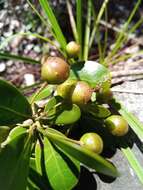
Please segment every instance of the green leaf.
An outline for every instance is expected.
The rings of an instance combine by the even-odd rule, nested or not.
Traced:
[[[45,179],[43,175],[41,175],[39,171],[38,171],[36,167],[36,163],[35,158],[30,158],[30,162],[29,175],[28,182],[28,186],[30,190],[32,189],[33,190],[32,188],[34,188],[34,190],[42,190],[40,189],[44,190],[47,190],[48,186],[48,180]]]
[[[17,60],[15,61],[24,61],[26,63],[37,64],[41,63],[40,62],[30,58],[17,55],[12,54],[5,52],[0,52],[0,59]]]
[[[99,118],[105,118],[109,116],[110,114],[111,116],[111,113],[108,109],[103,106],[95,104],[96,103],[90,103],[92,104],[87,104],[85,108],[84,107],[84,111],[89,113],[93,115],[94,117]]]
[[[72,105],[62,104],[54,108],[49,112],[49,116],[52,116],[52,123],[59,125],[66,125],[74,123],[80,118],[81,114],[80,108],[76,105],[74,104]]]
[[[102,87],[103,84],[104,88],[107,88],[108,85],[109,87],[111,82],[110,80],[111,78],[110,73],[108,69],[102,65],[96,62],[92,61],[87,61],[84,63],[85,62],[78,63],[72,66],[71,65],[70,79],[82,80],[88,82],[91,87],[96,87],[98,85]],[[106,85],[104,84],[107,83]]]
[[[21,126],[16,126],[18,127],[14,127],[10,132],[7,138],[5,143],[9,143],[10,142],[20,135],[21,135],[26,133],[26,129]]]
[[[128,147],[126,148],[122,148],[122,151],[127,159],[131,166],[134,170],[142,184],[143,184],[143,168],[142,167],[136,158],[134,154],[130,148]]]
[[[64,125],[71,124],[77,121],[77,119],[78,121],[81,115],[81,112],[79,107],[77,105],[73,104],[74,105],[62,105],[61,108],[62,106],[60,113],[56,115],[55,124],[60,125]]]
[[[54,108],[54,106],[55,106],[63,100],[60,96],[55,96],[50,99],[49,100],[47,103],[45,107],[45,110],[44,111],[48,113],[50,110]]]
[[[48,21],[49,21],[52,28],[56,36],[56,37],[62,48],[63,49],[65,49],[66,44],[66,40],[59,25],[57,20],[52,9],[49,4],[48,0],[47,1],[43,0],[39,0],[40,3],[42,8],[45,12],[47,17],[48,17]]]
[[[39,101],[50,96],[52,94],[53,90],[53,85],[48,85],[48,87],[47,87],[40,92],[34,99],[34,102]],[[34,97],[34,95],[30,97],[29,101],[33,99],[32,98]]]
[[[0,146],[1,144],[7,137],[9,133],[10,129],[8,126],[0,126]]]
[[[26,131],[26,129],[25,128],[25,133],[22,133],[17,136],[10,141],[1,149],[0,156],[0,188],[4,190],[12,190],[10,189],[19,190],[25,190],[27,185],[27,179],[29,167],[29,162],[31,151],[32,139]]]
[[[47,131],[39,129],[40,132],[44,134],[43,135],[48,137],[53,143],[57,145],[63,150],[76,159],[82,163],[86,165],[91,168],[95,169],[96,171],[104,174],[107,175],[111,176],[116,177],[119,175],[116,168],[109,162],[99,155],[95,153],[90,151],[85,148],[82,147],[71,139],[55,134],[52,133],[47,130]]]
[[[27,100],[14,86],[7,82],[3,80],[0,80],[0,125],[11,125],[16,124],[25,120],[31,117],[32,113],[32,111],[30,105]]]
[[[44,163],[45,171],[51,185],[52,189],[57,190],[61,189],[63,190],[72,189],[78,181],[79,168],[80,168],[79,162],[75,160],[75,159],[68,155],[62,150],[58,148],[58,147],[54,145],[46,138],[44,138],[44,146],[43,153],[40,146],[40,145],[37,144],[36,149],[36,160],[37,168],[41,168],[41,172],[42,174],[42,170],[41,161],[45,162]]]

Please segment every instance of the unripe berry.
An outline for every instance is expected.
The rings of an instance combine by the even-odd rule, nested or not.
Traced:
[[[86,133],[80,138],[80,142],[81,146],[82,146],[98,154],[100,154],[102,152],[103,148],[103,143],[102,139],[98,134],[94,133]]]
[[[126,121],[122,116],[118,115],[113,115],[109,117],[105,120],[105,124],[111,133],[116,136],[124,136],[126,133],[127,135],[127,133],[129,129],[128,123]]]
[[[75,58],[79,55],[80,51],[80,45],[74,41],[72,41],[68,43],[66,47],[66,50],[69,57],[71,57]]]

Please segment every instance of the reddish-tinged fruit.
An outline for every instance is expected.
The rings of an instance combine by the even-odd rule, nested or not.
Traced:
[[[82,146],[98,154],[100,154],[102,152],[103,148],[103,143],[102,139],[98,134],[94,133],[86,133],[80,138],[80,142],[81,146]]]
[[[46,57],[42,63],[41,71],[41,75],[42,79],[47,81],[50,84],[59,84],[64,82],[69,76],[70,68],[68,64],[62,59],[59,57],[48,57],[47,59]]]
[[[93,92],[92,88],[88,85],[88,83],[82,81],[78,81],[76,85],[74,90],[73,91],[71,99],[72,99],[72,102],[80,106],[87,104],[90,100]]]

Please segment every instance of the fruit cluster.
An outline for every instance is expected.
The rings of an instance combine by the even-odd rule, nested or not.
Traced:
[[[66,61],[61,58],[57,57],[45,57],[42,61],[41,75],[42,79],[47,81],[49,85],[50,84],[55,84],[57,85],[56,90],[56,96],[58,96],[62,98],[64,103],[69,104],[67,105],[72,105],[76,113],[71,112],[66,110],[66,111],[61,114],[56,121],[56,124],[61,124],[65,125],[67,124],[71,124],[79,120],[82,111],[88,109],[88,108],[91,103],[91,101],[92,95],[95,90],[96,89],[91,88],[89,84],[85,81],[69,79],[70,71],[70,66]],[[119,115],[111,115],[103,119],[104,125],[111,134],[115,136],[123,136],[127,134],[128,130],[128,125],[126,121]],[[104,144],[102,139],[97,133],[91,132],[89,131],[81,136],[79,143],[82,146],[98,154],[102,152]],[[66,50],[69,57],[74,57],[78,56],[80,50],[80,46],[74,42],[70,42],[67,46]],[[112,94],[110,90],[103,92],[98,91],[96,98],[97,98],[97,101],[106,102],[110,99],[112,98]],[[63,109],[64,105],[63,107],[60,109]],[[65,120],[65,116],[66,114],[66,118]]]

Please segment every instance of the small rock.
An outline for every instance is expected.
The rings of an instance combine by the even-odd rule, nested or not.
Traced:
[[[6,70],[6,66],[5,63],[0,63],[0,73],[4,72]]]
[[[4,25],[4,23],[0,22],[0,29],[2,29]]]
[[[132,46],[134,47],[130,47],[126,48],[124,52],[128,54],[130,54],[137,53],[139,50],[139,46]]]
[[[24,78],[26,86],[29,86],[34,84],[35,83],[35,79],[33,74],[29,73],[28,73],[24,75]]]
[[[7,10],[3,10],[2,12],[1,10],[0,19],[1,21],[5,19],[3,18],[5,18],[7,14]]]
[[[6,65],[9,67],[13,65],[15,63],[11,60],[10,60],[6,62]]]
[[[39,46],[35,46],[34,49],[35,52],[40,53],[41,52],[41,48]]]
[[[33,48],[34,44],[28,44],[26,47],[27,50],[29,51]]]
[[[19,45],[24,37],[22,36],[18,36],[14,38],[11,43],[11,47],[14,49]]]

